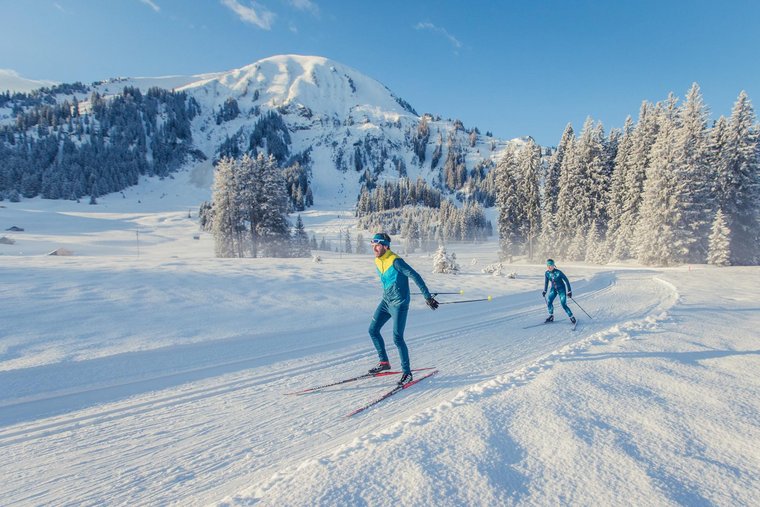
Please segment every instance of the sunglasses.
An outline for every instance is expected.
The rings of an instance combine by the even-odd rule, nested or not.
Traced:
[[[372,245],[381,244],[385,245],[385,243],[383,240],[377,239],[373,239],[369,241]]]

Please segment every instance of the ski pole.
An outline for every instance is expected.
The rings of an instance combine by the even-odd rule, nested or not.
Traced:
[[[594,319],[571,297],[570,299],[591,319]]]
[[[439,302],[439,305],[450,304],[466,303],[484,301],[490,301],[492,300],[492,296],[488,296],[487,298],[474,299],[468,300],[463,300],[447,302]]]
[[[465,290],[461,290],[457,292],[433,292],[429,293],[433,296],[442,295],[463,295]],[[415,295],[420,295],[423,293],[419,292],[416,292],[412,294]]]

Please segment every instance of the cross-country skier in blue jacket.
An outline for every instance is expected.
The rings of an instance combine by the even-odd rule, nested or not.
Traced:
[[[573,324],[577,322],[571,310],[567,304],[567,297],[572,298],[572,290],[569,280],[563,272],[556,268],[554,260],[549,259],[546,261],[547,269],[545,273],[545,282],[542,294],[546,299],[548,285],[551,284],[551,288],[548,295],[547,304],[549,315],[545,321],[546,323],[554,321],[554,310],[553,301],[558,294],[561,304]]]
[[[430,293],[425,283],[418,273],[396,254],[390,250],[390,237],[384,233],[379,233],[374,235],[371,241],[375,258],[376,267],[384,288],[383,297],[376,310],[369,328],[369,332],[379,357],[379,363],[368,373],[377,373],[391,369],[385,346],[380,330],[389,319],[393,318],[393,331],[394,341],[399,353],[402,370],[402,376],[398,384],[403,385],[413,380],[408,351],[404,338],[404,332],[410,303],[409,278],[413,280],[423,294],[429,307],[434,310],[440,305]]]

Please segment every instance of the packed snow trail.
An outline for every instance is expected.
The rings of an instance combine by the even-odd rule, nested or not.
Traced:
[[[86,383],[89,376],[59,364],[47,367],[73,373],[81,379],[60,392],[44,393],[30,391],[19,404],[6,399],[2,408],[6,422],[0,429],[0,469],[4,477],[4,499],[13,502],[95,504],[107,497],[112,504],[202,504],[267,480],[278,470],[321,455],[360,436],[378,430],[451,399],[463,390],[528,366],[553,351],[606,328],[664,311],[675,299],[672,289],[654,280],[650,272],[605,273],[574,282],[577,299],[597,314],[574,334],[562,319],[551,327],[523,330],[522,326],[544,317],[543,302],[532,293],[509,294],[480,305],[458,305],[432,312],[413,309],[406,332],[414,366],[436,366],[440,374],[351,419],[345,419],[346,412],[387,390],[394,380],[372,379],[362,384],[296,397],[283,394],[312,385],[316,379],[327,381],[362,372],[375,361],[369,338],[359,330],[350,336],[310,337],[300,348],[228,362],[228,356],[206,358],[199,363],[198,351],[205,353],[212,347],[173,347],[140,353],[141,361],[156,356],[159,362],[189,351],[193,368],[166,376],[138,371],[136,377],[104,386]],[[109,368],[128,370],[135,360],[128,354],[100,359]],[[37,369],[16,373],[15,381],[31,382]],[[397,357],[391,342],[389,349],[392,362]],[[59,415],[43,417],[47,409]],[[81,366],[87,372],[87,360]]]

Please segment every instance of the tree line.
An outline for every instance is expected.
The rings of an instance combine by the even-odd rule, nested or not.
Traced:
[[[746,93],[741,92],[729,117],[721,117],[709,127],[708,114],[698,84],[693,84],[681,105],[672,93],[666,100],[654,104],[643,101],[636,124],[629,116],[622,130],[613,129],[607,137],[601,124],[587,119],[579,136],[575,136],[572,125],[567,126],[557,147],[548,159],[541,156],[541,150],[531,141],[521,148],[512,147],[505,152],[494,171],[501,259],[520,255],[602,263],[632,259],[647,265],[667,265],[711,262],[721,264],[746,265],[760,264],[760,145],[754,111]]]
[[[192,146],[191,120],[201,111],[198,103],[184,93],[152,88],[145,94],[135,87],[125,87],[121,94],[107,99],[95,91],[84,105],[74,97],[59,104],[47,100],[50,94],[34,95],[32,100],[14,95],[6,98],[16,110],[15,124],[0,126],[0,197],[16,201],[22,196],[28,198],[39,196],[51,199],[77,199],[89,194],[92,201],[102,194],[119,191],[138,182],[139,175],[167,176],[181,166],[189,156],[201,161],[206,156]]]

